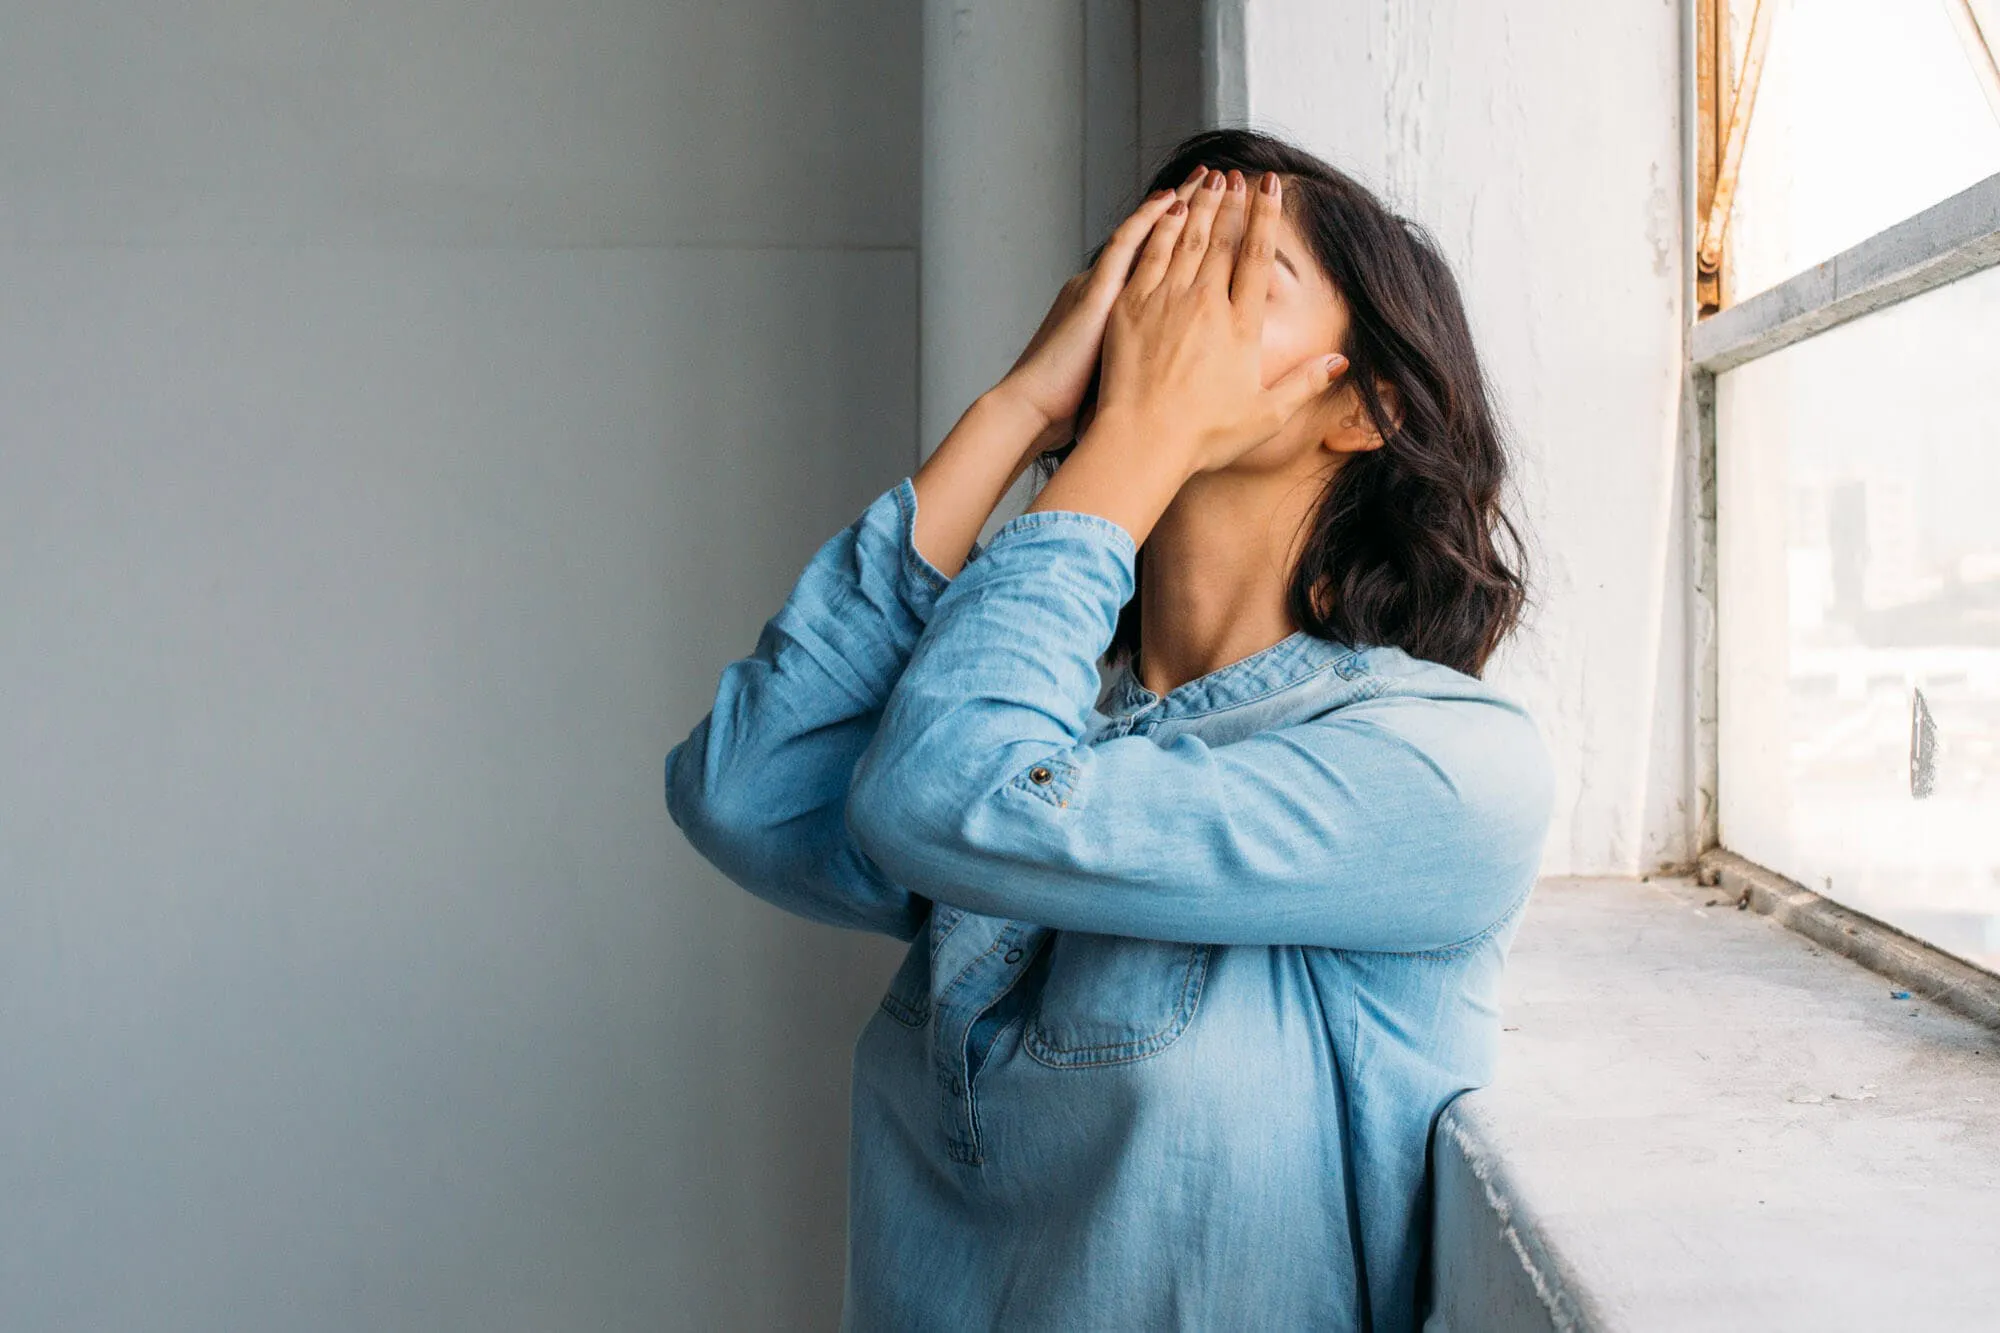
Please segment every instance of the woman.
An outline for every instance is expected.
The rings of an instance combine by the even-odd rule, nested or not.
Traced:
[[[1415,1328],[1424,1316],[1429,1138],[1438,1111],[1493,1070],[1497,980],[1532,886],[1549,817],[1551,765],[1531,719],[1477,677],[1522,606],[1512,530],[1498,507],[1506,463],[1454,280],[1425,237],[1327,164],[1269,136],[1229,129],[1186,140],[1156,175],[1155,190],[1068,285],[1013,370],[969,408],[933,455],[821,548],[751,655],[724,669],[712,711],[667,758],[667,805],[694,845],[748,890],[806,916],[914,942],[855,1049],[845,1327],[860,1329]],[[1031,504],[978,545],[977,529],[1031,463],[1052,471]]]

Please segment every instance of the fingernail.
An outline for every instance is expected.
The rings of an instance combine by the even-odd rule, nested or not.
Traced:
[[[1220,191],[1225,185],[1225,179],[1222,173],[1218,172],[1210,175],[1203,183],[1203,188]]]
[[[1232,169],[1229,175],[1229,189],[1236,193],[1244,193],[1247,189],[1246,179],[1241,171]]]
[[[1154,202],[1163,199],[1173,193],[1172,189],[1162,188],[1155,191],[1148,196],[1148,202]]]
[[[1260,187],[1265,194],[1276,195],[1280,192],[1280,178],[1278,172],[1270,171],[1265,173]]]
[[[1337,373],[1348,364],[1345,357],[1337,353],[1326,358],[1325,364],[1327,373],[1331,376]]]
[[[1183,184],[1190,184],[1199,180],[1208,169],[1204,165],[1197,165]]]
[[[1177,198],[1171,206],[1166,211],[1168,215],[1179,215],[1185,213],[1186,209],[1186,202]]]

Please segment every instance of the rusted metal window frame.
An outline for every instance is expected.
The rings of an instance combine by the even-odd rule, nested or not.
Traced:
[[[1695,247],[1698,315],[1716,312],[1726,301],[1726,238],[1744,149],[1756,101],[1778,0],[1755,0],[1742,71],[1735,71],[1727,23],[1730,0],[1695,0],[1696,214],[1699,224]]]
[[[2000,8],[1982,13],[1986,6],[1975,7],[1973,0],[1944,0],[1958,37],[1995,119],[2000,119],[2000,57],[1996,57],[1996,47],[2000,45]]]
[[[1728,31],[1730,0],[1686,0],[1692,12],[1692,118],[1694,125],[1691,187],[1695,202],[1692,260],[1695,320],[1704,321],[1720,313],[1733,297],[1728,289],[1727,232],[1779,0],[1754,0],[1742,70],[1736,71]],[[1969,0],[1943,0],[1973,71],[1996,118],[2000,120],[2000,32],[1992,31],[1995,18]],[[1865,240],[1852,249],[1759,295],[1760,300],[1809,278],[1938,210],[1928,210]],[[1939,285],[1972,269],[1940,279]]]
[[[1691,0],[1695,30],[1692,55],[1694,79],[1694,144],[1693,182],[1695,197],[1694,218],[1704,221],[1710,214],[1721,149],[1719,103],[1727,98],[1731,85],[1728,54],[1722,38],[1724,29],[1720,14],[1728,0]],[[1722,301],[1720,272],[1703,273],[1696,267],[1696,317],[1719,308]]]

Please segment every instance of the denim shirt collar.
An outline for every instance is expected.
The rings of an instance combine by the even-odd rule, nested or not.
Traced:
[[[1099,711],[1108,718],[1121,719],[1143,711],[1152,719],[1176,718],[1215,712],[1241,705],[1297,685],[1330,669],[1346,681],[1366,673],[1364,652],[1301,629],[1255,653],[1188,681],[1161,695],[1139,683],[1129,657],[1110,668]]]

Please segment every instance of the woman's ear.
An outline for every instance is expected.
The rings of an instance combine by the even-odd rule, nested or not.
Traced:
[[[1327,448],[1340,453],[1366,452],[1381,448],[1386,441],[1382,432],[1373,420],[1361,395],[1351,383],[1339,386],[1334,403],[1332,423],[1324,439]],[[1378,377],[1375,382],[1378,401],[1389,420],[1391,433],[1400,428],[1402,420],[1402,405],[1393,385]]]

